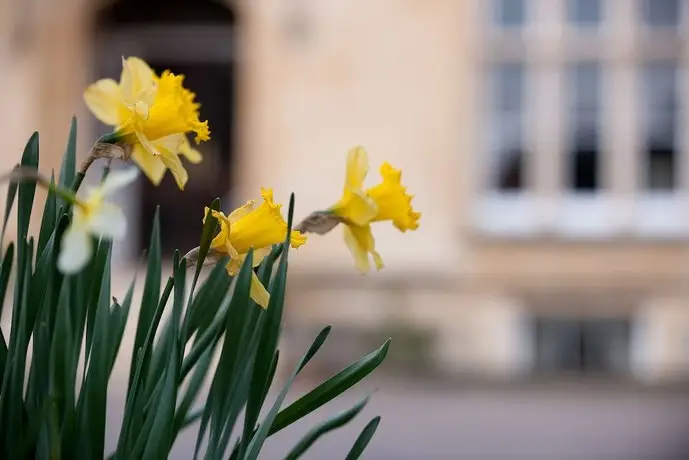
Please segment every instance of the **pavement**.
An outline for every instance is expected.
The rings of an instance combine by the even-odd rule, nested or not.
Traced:
[[[383,378],[362,382],[349,393],[345,394],[299,422],[269,438],[260,459],[282,459],[311,427],[337,413],[353,406],[361,398],[373,392],[369,405],[349,424],[321,438],[302,458],[306,460],[344,459],[361,429],[376,415],[383,416],[378,431],[362,457],[369,460],[454,460],[686,460],[689,456],[689,393],[624,390],[616,391],[614,386],[590,387],[581,385],[529,386],[490,388],[458,388]],[[192,457],[197,427],[192,427],[177,438],[171,459],[188,459]],[[109,410],[108,445],[113,447],[119,424],[120,410]],[[293,390],[289,402],[309,390],[314,382],[303,381]],[[121,408],[124,402],[122,395],[111,391],[110,404]],[[271,405],[277,394],[271,394],[266,402]]]

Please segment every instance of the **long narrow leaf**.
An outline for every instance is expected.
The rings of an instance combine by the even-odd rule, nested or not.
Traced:
[[[345,460],[358,460],[373,437],[379,425],[381,418],[380,416],[376,416],[365,427],[357,438],[354,444],[350,450]]]
[[[338,414],[316,426],[309,431],[286,456],[284,460],[296,460],[305,452],[321,437],[328,433],[349,423],[355,416],[359,414],[366,404],[368,403],[369,397],[367,397],[351,408]]]
[[[306,365],[310,358],[316,354],[324,342],[328,335],[328,330],[324,329],[319,334],[300,361],[290,376],[286,383],[258,430],[254,433],[248,446],[246,455],[242,456],[243,460],[256,460],[265,441],[269,434],[269,429],[273,424],[280,408],[293,382],[300,370]]]
[[[4,216],[3,217],[2,232],[0,235],[0,250],[2,244],[3,244],[9,218],[13,207],[17,192],[18,186],[17,182],[10,182],[8,186],[6,200]]]
[[[312,412],[344,392],[369,374],[383,362],[389,348],[390,340],[389,338],[379,349],[360,359],[297,400],[278,414],[270,430],[270,434],[274,434]]]
[[[181,362],[179,340],[179,334],[182,311],[184,304],[186,261],[182,260],[179,264],[175,263],[173,309],[167,343],[169,343],[167,366],[164,373],[164,381],[157,409],[152,415],[155,419],[144,450],[143,459],[156,459],[165,460],[172,445],[174,429],[175,406],[177,398],[178,385]],[[180,257],[176,252],[175,261]]]
[[[0,319],[2,319],[5,302],[5,299],[13,264],[15,243],[10,243],[5,253],[0,270]]]
[[[27,237],[34,200],[36,188],[36,183],[32,181],[22,181],[18,186],[18,230],[17,241],[23,241]],[[39,160],[39,139],[38,132],[34,132],[27,143],[25,147],[21,162],[22,167],[36,169],[38,168]]]
[[[63,158],[60,172],[59,185],[65,188],[67,188],[71,186],[74,180],[76,172],[76,152],[77,130],[77,121],[76,117],[72,117],[66,149]]]
[[[48,240],[54,231],[57,223],[57,201],[55,193],[51,190],[50,190],[47,195],[44,206],[36,254],[39,258],[43,253],[43,251]],[[51,189],[54,185],[54,176],[51,176],[51,182],[50,180]]]
[[[256,353],[255,366],[253,370],[252,383],[245,413],[244,433],[251,433],[255,426],[266,395],[265,389],[268,384],[267,380],[270,376],[273,358],[277,349],[283,313],[287,271],[287,250],[280,260],[278,272],[275,277],[271,291],[271,297],[267,311],[264,326],[261,331],[261,339]],[[289,248],[294,208],[294,194],[292,194],[289,201],[287,233],[283,245]],[[239,457],[243,456],[248,447],[249,437],[243,436],[240,444]],[[264,272],[262,282],[266,282],[272,270],[272,263],[268,267],[267,262],[262,268]]]
[[[135,335],[134,346],[135,351],[142,348],[147,336],[152,319],[155,315],[155,311],[159,303],[162,273],[159,208],[156,208],[152,227],[148,252],[148,262],[146,278],[140,307],[140,311]],[[128,391],[131,391],[132,387],[136,364],[132,359],[129,376]]]

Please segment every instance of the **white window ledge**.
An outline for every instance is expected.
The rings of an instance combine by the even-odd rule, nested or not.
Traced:
[[[676,239],[689,237],[689,197],[685,194],[658,193],[641,195],[635,200],[633,222],[633,234],[644,239]]]
[[[564,239],[587,240],[609,239],[618,235],[624,230],[625,223],[629,221],[629,201],[616,199],[606,194],[601,193],[596,195],[590,194],[575,194],[567,195],[557,200],[554,207],[555,211],[553,222],[553,232]]]
[[[671,241],[679,239],[689,239],[689,196],[677,194],[644,194],[633,198],[629,197],[619,198],[604,193],[595,195],[567,195],[562,197],[540,198],[531,193],[512,194],[492,193],[480,198],[474,210],[474,224],[477,231],[484,236],[509,239],[532,239],[546,236],[559,238],[565,241],[604,241],[617,238],[634,238],[640,241]]]
[[[529,238],[537,235],[543,227],[544,222],[541,217],[543,213],[541,208],[542,202],[532,194],[527,193],[513,194],[493,193],[480,198],[474,214],[474,221],[479,231],[488,236],[510,238]]]

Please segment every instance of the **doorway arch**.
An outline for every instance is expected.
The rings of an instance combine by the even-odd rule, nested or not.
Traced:
[[[211,130],[211,140],[198,146],[205,159],[196,165],[183,161],[189,173],[189,180],[184,191],[179,191],[169,171],[157,188],[142,176],[126,197],[131,237],[125,250],[130,258],[137,257],[148,244],[154,211],[159,204],[163,257],[170,257],[176,248],[183,252],[198,245],[204,208],[216,197],[224,198],[231,189],[232,166],[235,155],[234,146],[236,61],[235,56],[235,13],[225,2],[210,0],[117,0],[101,8],[96,14],[94,70],[98,78],[119,78],[122,56],[138,56],[147,61],[157,73],[167,69],[185,76],[185,86],[195,92],[201,105],[201,119],[208,120]],[[99,135],[106,129],[99,124]]]

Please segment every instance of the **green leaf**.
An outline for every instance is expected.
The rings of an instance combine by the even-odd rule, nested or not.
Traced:
[[[211,243],[215,235],[218,225],[217,219],[208,211],[208,215],[203,225],[202,230],[197,261],[194,275],[189,295],[187,307],[187,315],[185,315],[185,324],[183,337],[189,337],[186,333],[187,323],[187,319],[194,311],[191,309],[193,297],[198,279],[202,270],[204,261],[209,251]],[[220,201],[218,197],[211,203],[210,210],[220,210]]]
[[[261,337],[256,355],[252,378],[252,382],[245,414],[244,433],[251,433],[255,426],[266,395],[265,388],[270,385],[268,378],[272,380],[271,369],[279,338],[284,306],[287,270],[287,251],[285,251],[280,264],[271,289],[271,296],[263,327],[260,333]],[[288,213],[288,225],[284,245],[289,246],[293,218],[294,204],[294,193],[290,198]],[[261,268],[262,272],[260,277],[263,284],[267,283],[273,268],[273,261],[269,258]],[[240,444],[239,457],[243,457],[248,446],[249,436],[243,436]],[[310,356],[306,361],[311,360]]]
[[[308,432],[286,456],[284,460],[296,460],[314,444],[319,438],[327,433],[343,426],[350,422],[355,416],[359,414],[366,404],[368,403],[369,397],[366,397],[351,408],[338,414],[314,427]]]
[[[76,171],[76,152],[77,130],[77,121],[76,117],[72,117],[68,140],[65,152],[63,157],[59,180],[59,185],[64,188],[69,188],[74,182]]]
[[[106,304],[109,304],[110,298],[110,283],[109,278],[107,284],[103,282],[105,273],[109,273],[110,267],[110,258],[112,245],[111,241],[102,238],[98,244],[93,263],[89,270],[91,274],[91,286],[89,298],[86,311],[86,353],[85,362],[89,363],[92,342],[94,333],[96,312],[99,307],[101,298],[106,298]],[[83,370],[86,371],[86,365]]]
[[[359,459],[361,455],[372,439],[377,429],[381,419],[381,416],[376,416],[370,421],[362,431],[356,440],[353,446],[344,460],[355,460]]]
[[[23,181],[18,186],[18,241],[22,241],[27,237],[36,189],[36,183],[32,181]],[[27,143],[21,161],[22,167],[29,168],[38,169],[39,159],[39,137],[38,132],[34,132]]]
[[[217,342],[221,335],[226,321],[226,312],[230,305],[231,298],[226,295],[232,280],[227,274],[225,267],[229,258],[225,257],[217,264],[200,290],[195,301],[200,304],[196,311],[200,312],[202,308],[206,310],[208,314],[215,312],[215,316],[207,328],[199,328],[197,336],[190,351],[184,360],[181,373],[182,379],[186,377],[196,363],[199,358],[211,344]],[[190,320],[188,324],[190,328],[190,333],[194,333],[197,326]],[[186,343],[186,337],[183,332],[183,342]],[[204,318],[199,318],[198,322]]]
[[[4,241],[4,237],[5,235],[8,222],[14,203],[16,196],[18,186],[17,182],[10,182],[8,186],[6,199],[5,210],[2,227],[2,234],[0,234],[0,249],[2,249],[2,245]],[[19,167],[18,164],[15,169]]]
[[[70,291],[73,283],[65,281],[62,285],[57,306],[56,324],[50,351],[50,399],[54,401],[54,410],[61,426],[69,419],[73,419],[74,415],[76,370],[78,357],[73,352],[75,339],[71,315]],[[64,438],[62,453],[67,458],[76,455],[77,446],[68,444],[71,438],[68,436]]]
[[[55,193],[51,190],[47,194],[43,212],[41,225],[36,253],[39,258],[43,253],[46,243],[53,233],[56,227],[57,221],[57,202]],[[51,176],[50,186],[54,186],[54,176]]]
[[[292,373],[261,425],[254,434],[248,446],[246,455],[240,457],[244,460],[256,460],[259,454],[265,440],[269,435],[269,429],[274,423],[277,413],[298,373],[318,351],[327,337],[329,332],[329,328],[324,328],[315,339]],[[286,257],[288,251],[284,251],[282,258]],[[249,433],[244,433],[245,437]]]
[[[110,358],[109,374],[112,371],[122,340],[123,335],[131,305],[135,286],[135,279],[130,284],[130,285],[121,306],[120,306],[115,299],[113,308],[110,313],[110,322],[112,325],[112,329],[111,338],[109,342],[110,348],[109,354]]]
[[[110,245],[105,245],[105,267],[103,271],[95,315],[93,329],[90,358],[88,362],[88,369],[77,405],[77,416],[80,426],[80,438],[82,442],[81,455],[90,458],[102,458],[104,450],[107,392],[110,370],[112,347],[110,343],[112,331],[110,321],[110,282],[111,278],[110,263],[111,252],[109,249]]]
[[[167,331],[168,338],[165,342],[169,344],[167,366],[164,373],[164,380],[159,401],[153,416],[154,420],[153,425],[144,449],[143,459],[157,459],[164,460],[168,458],[168,454],[173,442],[175,407],[176,402],[181,361],[179,341],[179,333],[182,310],[184,306],[186,259],[179,264],[175,263],[174,284],[174,295],[173,308],[170,327]],[[175,261],[179,260],[179,254],[175,252]]]
[[[154,217],[153,222],[148,253],[148,262],[146,278],[140,307],[140,311],[135,335],[134,346],[134,351],[142,349],[145,340],[149,331],[149,325],[151,325],[156,309],[159,305],[162,271],[159,206],[157,207]],[[135,360],[132,360],[130,367],[128,391],[131,391],[132,387],[136,364]]]
[[[380,348],[352,364],[311,391],[297,400],[278,414],[270,430],[270,434],[274,434],[312,412],[341,394],[364,378],[382,363],[386,356],[390,342],[389,338]]]
[[[2,318],[3,308],[5,304],[5,298],[11,273],[14,255],[14,243],[10,243],[5,253],[2,263],[0,267],[0,319]],[[0,381],[2,380],[0,377]]]
[[[4,334],[0,328],[0,381],[4,380],[4,374],[7,362],[8,352],[7,343]]]
[[[144,383],[143,379],[146,374],[155,335],[157,330],[166,304],[173,289],[174,279],[170,276],[147,328],[145,337],[141,347],[134,350],[133,360],[136,364],[131,384],[128,389],[124,415],[116,452],[116,458],[132,458],[128,453],[133,449],[136,436],[142,433],[146,433],[151,427],[142,426],[143,420],[143,404],[141,394]],[[139,319],[139,326],[141,326],[141,319]]]
[[[27,320],[25,326],[25,335],[29,336],[40,313],[45,301],[51,298],[49,289],[55,270],[55,232],[53,232],[46,244],[45,249],[37,261],[35,271],[31,279],[31,285],[39,287],[31,289],[28,301],[26,316]],[[53,308],[49,304],[48,308]]]
[[[234,278],[227,274],[226,266],[230,259],[229,257],[224,257],[215,266],[199,290],[192,304],[185,317],[185,322],[182,333],[183,341],[186,344],[195,333],[196,336],[193,344],[196,344],[218,317],[218,307],[222,302],[229,290]],[[224,320],[221,320],[220,329],[224,324]]]
[[[33,432],[23,432],[27,416],[23,398],[23,391],[26,365],[26,357],[29,338],[26,334],[26,328],[27,318],[26,309],[30,291],[31,268],[33,256],[33,238],[28,241],[22,239],[17,243],[20,247],[18,254],[18,275],[15,284],[14,304],[10,337],[8,348],[8,360],[9,366],[5,370],[2,386],[0,390],[0,440],[3,453],[0,457],[7,458],[14,458],[20,455],[19,451],[31,446],[33,442]],[[18,445],[17,439],[25,441],[22,445]]]
[[[190,380],[186,391],[183,398],[178,407],[175,414],[174,437],[176,437],[180,430],[201,417],[203,411],[198,411],[197,416],[190,421],[190,417],[188,417],[189,410],[196,399],[206,378],[209,369],[212,363],[214,353],[218,342],[216,342],[205,347],[194,369],[194,372]]]
[[[240,356],[249,341],[241,335],[248,328],[244,327],[260,310],[249,301],[250,284],[253,273],[252,267],[253,253],[251,249],[245,259],[235,280],[234,289],[226,316],[225,325],[225,338],[206,404],[207,411],[202,418],[195,451],[196,456],[207,427],[210,428],[208,451],[211,458],[222,456],[222,452],[218,451],[222,437],[223,429],[227,423],[233,424],[231,409],[236,406],[232,398],[237,394],[236,389],[241,386],[241,378],[244,368],[238,364],[241,360]]]

